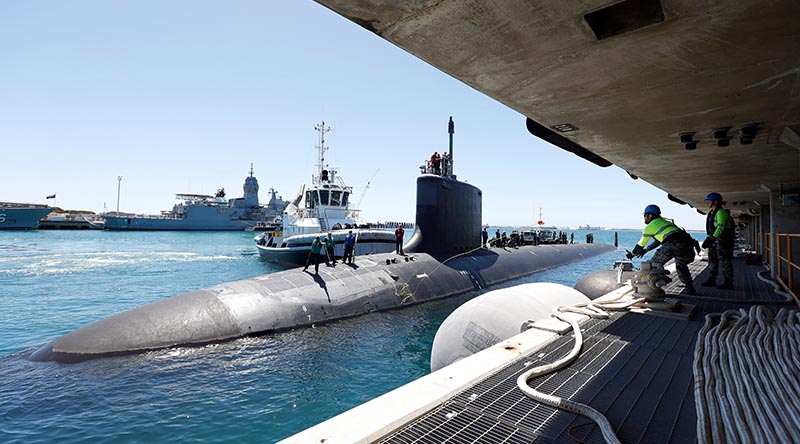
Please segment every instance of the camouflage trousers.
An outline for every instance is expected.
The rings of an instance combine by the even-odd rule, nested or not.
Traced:
[[[709,275],[709,279],[715,279],[717,276],[721,265],[723,277],[727,280],[733,280],[734,276],[732,261],[733,255],[733,250],[734,246],[732,241],[724,241],[721,239],[717,239],[714,244],[708,249]]]
[[[661,245],[651,259],[651,262],[655,262],[664,265],[671,259],[675,258],[676,269],[679,279],[683,284],[688,285],[692,283],[692,277],[688,267],[688,264],[694,261],[695,255],[693,242],[688,239],[680,238],[676,240],[671,239]]]

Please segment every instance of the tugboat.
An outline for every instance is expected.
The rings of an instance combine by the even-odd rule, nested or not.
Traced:
[[[250,172],[243,185],[244,197],[225,200],[225,189],[219,189],[214,196],[199,194],[176,194],[176,198],[181,202],[174,205],[172,211],[163,211],[161,215],[105,215],[106,228],[110,230],[168,230],[251,231],[257,226],[270,226],[289,204],[278,197],[275,189],[270,189],[270,202],[266,205],[260,205],[258,197],[259,186],[251,165]]]
[[[374,229],[358,222],[358,211],[350,206],[350,198],[353,191],[351,186],[347,186],[338,174],[336,169],[325,164],[325,152],[329,149],[325,144],[325,133],[331,130],[323,122],[314,128],[319,134],[317,174],[312,176],[311,187],[306,190],[304,184],[295,200],[286,207],[283,216],[276,218],[276,225],[256,236],[255,240],[260,257],[267,261],[290,266],[303,265],[308,257],[312,241],[318,236],[331,232],[335,240],[334,256],[342,258],[344,251],[344,239],[350,230],[356,237],[355,256],[370,254],[392,252],[395,247],[395,237],[393,232],[381,229]]]

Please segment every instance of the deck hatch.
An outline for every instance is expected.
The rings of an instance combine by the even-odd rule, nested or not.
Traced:
[[[626,0],[584,15],[584,19],[591,28],[598,40],[602,40],[617,35],[629,32],[650,25],[664,21],[664,14],[660,0]]]

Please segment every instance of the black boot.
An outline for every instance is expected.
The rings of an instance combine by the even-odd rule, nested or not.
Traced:
[[[692,283],[688,283],[690,284],[686,284],[683,293],[684,293],[688,295],[696,295],[696,291]]]
[[[724,290],[734,290],[733,282],[729,279],[725,279],[725,281],[720,285],[717,288]]]
[[[716,277],[711,277],[711,276],[705,280],[701,285],[703,286],[712,287],[717,285],[716,282]]]

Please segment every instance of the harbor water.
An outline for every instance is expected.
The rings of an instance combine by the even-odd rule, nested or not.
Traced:
[[[429,373],[430,348],[438,326],[465,298],[447,300],[354,318],[310,328],[199,347],[173,348],[141,354],[92,360],[74,364],[29,361],[25,358],[40,345],[90,323],[116,313],[185,292],[283,269],[260,260],[249,232],[158,232],[38,231],[0,231],[0,443],[76,443],[217,442],[262,443],[275,442]],[[639,231],[619,231],[619,250],[580,262],[540,272],[507,285],[531,282],[556,282],[570,286],[592,271],[609,267],[639,240]],[[614,231],[593,231],[595,242],[613,244]],[[586,231],[576,230],[575,241],[585,242]]]

